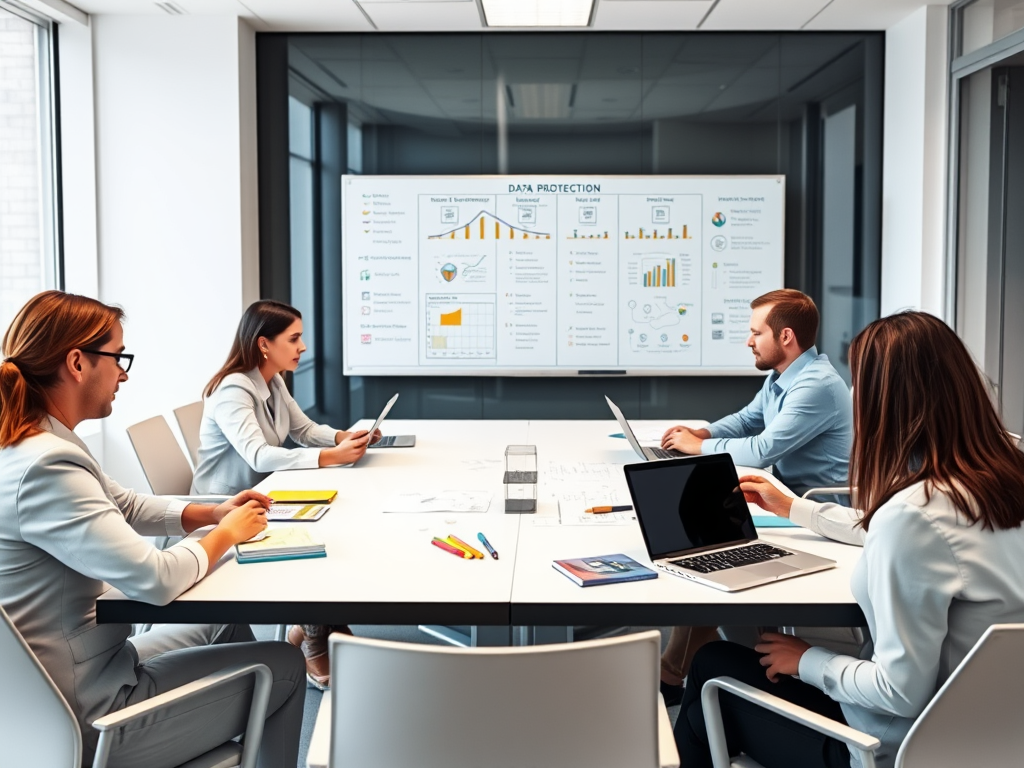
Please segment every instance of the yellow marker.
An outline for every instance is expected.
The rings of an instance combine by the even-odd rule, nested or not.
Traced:
[[[464,542],[453,535],[449,535],[447,540],[455,546],[465,550],[477,559],[483,559],[483,553]]]

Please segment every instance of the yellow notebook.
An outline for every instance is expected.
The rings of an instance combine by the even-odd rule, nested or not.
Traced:
[[[313,503],[329,503],[333,501],[337,494],[337,490],[283,490],[279,491],[271,491],[267,494],[276,503],[312,504]]]

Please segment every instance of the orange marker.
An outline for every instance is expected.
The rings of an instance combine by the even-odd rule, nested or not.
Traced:
[[[448,535],[448,541],[458,547],[463,549],[468,552],[474,557],[478,559],[483,559],[483,553],[462,541],[453,535]]]

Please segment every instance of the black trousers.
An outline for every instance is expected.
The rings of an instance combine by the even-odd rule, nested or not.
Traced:
[[[728,676],[835,720],[846,723],[839,704],[813,686],[787,676],[780,676],[777,684],[769,681],[759,661],[762,655],[744,646],[727,642],[713,642],[699,650],[692,663],[674,732],[682,766],[689,768],[711,768],[712,764],[700,696],[704,682],[716,677]],[[726,692],[720,692],[719,697],[730,756],[745,753],[766,768],[849,768],[851,755],[844,743],[821,734]]]

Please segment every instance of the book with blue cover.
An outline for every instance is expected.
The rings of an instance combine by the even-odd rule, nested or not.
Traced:
[[[602,556],[552,561],[553,567],[582,587],[607,584],[653,579],[658,577],[658,573],[653,570],[622,554],[614,554]]]

